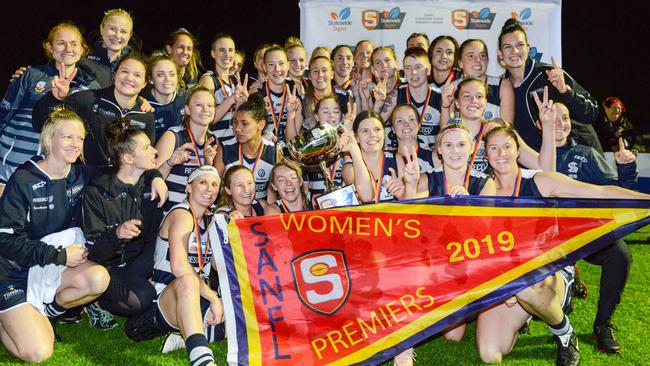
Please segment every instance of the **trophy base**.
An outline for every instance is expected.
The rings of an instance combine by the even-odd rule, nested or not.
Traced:
[[[359,202],[357,198],[355,186],[351,184],[324,194],[316,199],[316,201],[320,209],[324,209],[336,207],[350,206],[359,205]]]

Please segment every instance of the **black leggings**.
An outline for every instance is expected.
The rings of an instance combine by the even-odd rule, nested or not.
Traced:
[[[116,315],[125,316],[131,316],[142,312],[151,306],[156,296],[155,289],[148,279],[151,275],[153,263],[153,259],[146,256],[140,256],[135,258],[123,267],[112,267],[108,269],[110,276],[110,282],[108,287],[104,294],[99,298],[99,305],[104,309]]]
[[[618,240],[609,246],[584,259],[589,263],[601,266],[600,293],[598,304],[598,308],[594,324],[598,326],[608,324],[617,306],[621,302],[621,297],[627,281],[632,261],[628,246],[624,240]]]

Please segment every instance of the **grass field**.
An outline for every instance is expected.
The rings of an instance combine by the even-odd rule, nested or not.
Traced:
[[[647,285],[650,281],[650,231],[650,226],[627,237],[634,261],[627,288],[613,321],[618,327],[617,337],[623,348],[623,353],[619,355],[604,355],[595,351],[595,342],[591,338],[592,324],[596,309],[600,268],[581,261],[580,266],[583,278],[589,285],[589,297],[585,300],[575,299],[575,310],[570,318],[579,336],[583,365],[637,365],[648,364],[650,359],[650,349],[645,342],[650,336],[650,331],[646,324],[650,301],[647,292]],[[78,366],[83,365],[157,366],[188,364],[185,350],[165,355],[159,353],[162,339],[139,343],[132,342],[124,335],[122,326],[106,333],[90,328],[84,316],[84,322],[74,325],[64,325],[57,327],[64,341],[56,345],[55,354],[44,365]],[[474,343],[474,327],[470,328],[461,344],[451,344],[441,339],[432,339],[416,348],[418,365],[481,365]],[[530,334],[522,336],[513,352],[504,359],[503,365],[553,365],[555,357],[554,349],[547,326],[539,322],[532,322]],[[218,365],[225,365],[226,343],[220,342],[212,346]],[[0,365],[21,365],[0,346]]]

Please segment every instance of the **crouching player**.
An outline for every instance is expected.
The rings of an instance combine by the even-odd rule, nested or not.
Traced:
[[[222,339],[224,334],[223,321],[223,310],[221,301],[206,283],[213,259],[211,241],[217,243],[223,240],[224,234],[217,228],[211,232],[218,234],[218,238],[211,238],[210,226],[215,224],[208,212],[219,191],[220,178],[216,169],[210,166],[202,166],[193,171],[188,178],[187,193],[187,200],[173,207],[163,220],[156,244],[154,263],[153,280],[158,296],[152,307],[143,313],[128,319],[125,327],[127,335],[135,341],[147,340],[172,332],[180,332],[185,342],[191,366],[214,365],[213,355],[208,346],[209,341]]]

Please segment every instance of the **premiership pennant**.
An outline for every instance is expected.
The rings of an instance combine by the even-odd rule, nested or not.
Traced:
[[[400,203],[390,203],[257,217],[229,222],[229,238],[218,248],[219,278],[225,307],[229,363],[247,365],[284,365],[377,364],[491,305],[502,301],[560,269],[596,251],[648,223],[650,203],[646,201],[438,197]]]

